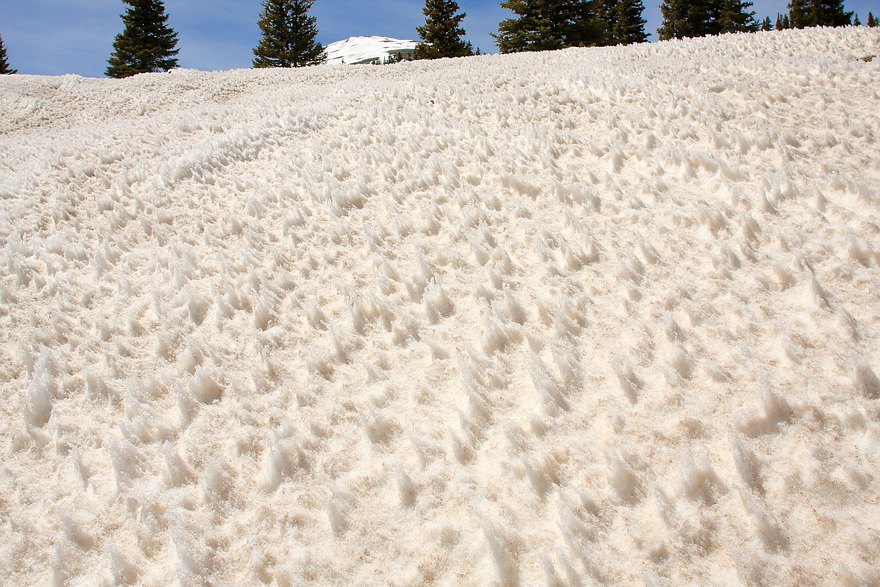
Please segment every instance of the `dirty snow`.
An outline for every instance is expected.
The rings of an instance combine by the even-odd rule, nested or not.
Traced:
[[[755,34],[638,46],[399,64],[393,67],[152,74],[123,81],[5,76],[0,81],[0,431],[0,584],[504,584],[876,584],[880,579],[880,344],[880,69],[878,28]]]

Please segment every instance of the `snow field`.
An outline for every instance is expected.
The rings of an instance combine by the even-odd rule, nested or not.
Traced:
[[[15,76],[0,81],[0,350],[1,354],[0,581],[11,584],[505,584],[871,584],[879,581],[880,349],[880,128],[879,61],[862,61],[880,48],[877,30],[850,28],[753,34],[629,47],[407,63],[386,67],[156,74],[121,81]]]

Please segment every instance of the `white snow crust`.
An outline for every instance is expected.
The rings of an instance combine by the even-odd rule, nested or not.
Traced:
[[[405,58],[412,55],[419,41],[404,40],[375,36],[356,36],[328,44],[326,48],[326,64],[366,64],[370,63],[383,64],[394,56],[400,55]]]
[[[637,46],[406,63],[391,67],[150,74],[123,81],[4,76],[0,82],[0,581],[3,585],[328,584],[452,585],[709,584],[878,584],[880,541],[880,69],[878,28],[764,33]]]

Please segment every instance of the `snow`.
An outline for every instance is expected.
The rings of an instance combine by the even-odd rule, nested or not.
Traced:
[[[637,46],[406,63],[390,67],[155,73],[121,81],[8,76],[0,80],[0,455],[0,583],[7,584],[578,584],[877,584],[880,537],[880,103],[877,84],[879,31],[849,28],[764,33]]]
[[[404,40],[375,36],[356,36],[328,44],[326,48],[327,57],[326,62],[330,64],[384,64],[390,59],[399,55],[403,58],[411,57],[420,41]]]

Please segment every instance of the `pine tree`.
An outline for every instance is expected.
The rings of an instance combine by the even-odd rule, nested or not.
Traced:
[[[588,0],[505,0],[501,6],[518,14],[516,18],[507,19],[499,23],[499,33],[493,36],[502,53],[529,51],[555,50],[575,46],[592,46],[600,44],[602,40],[601,28],[592,9],[592,2]]]
[[[764,31],[769,31],[773,30],[773,26],[772,24],[769,16],[768,16],[764,18],[761,24],[761,30]]]
[[[833,27],[848,26],[852,24],[852,17],[854,13],[845,11],[843,0],[813,0],[811,13],[814,26],[829,26]]]
[[[469,56],[473,54],[472,44],[462,38],[467,34],[460,25],[466,14],[460,13],[458,4],[453,0],[426,0],[423,12],[426,18],[425,25],[416,29],[420,37],[424,42],[416,46],[415,53],[415,59],[434,59],[448,57],[456,57]]]
[[[809,4],[811,0],[790,0],[788,5],[789,11],[788,10],[789,24],[790,28],[803,28],[806,26],[812,26],[809,23]]]
[[[617,4],[616,21],[612,29],[617,42],[624,45],[647,42],[648,36],[644,28],[647,21],[642,17],[645,9],[642,0],[623,0]]]
[[[792,28],[801,28],[819,26],[828,26],[835,27],[851,25],[853,12],[844,11],[844,0],[789,0],[789,11]]]
[[[776,30],[785,30],[794,28],[791,22],[790,16],[787,12],[783,14],[778,14],[777,19]]]
[[[661,6],[664,21],[658,32],[660,40],[688,37],[697,37],[724,33],[751,32],[758,30],[760,24],[754,19],[755,12],[749,9],[754,5],[751,1],[729,0],[665,0]]]
[[[626,45],[636,43],[646,42],[648,38],[644,28],[646,22],[643,17],[644,5],[641,0],[598,0],[595,4],[596,19],[604,30],[603,45]]]
[[[121,0],[129,7],[121,17],[124,24],[123,32],[116,35],[113,46],[114,50],[109,59],[105,75],[115,78],[123,78],[142,73],[166,71],[177,67],[177,33],[167,25],[169,17],[162,0]]]
[[[658,31],[659,40],[666,40],[674,38],[698,37],[721,33],[721,28],[719,22],[721,14],[721,7],[717,1],[707,0],[664,0],[661,6],[661,12],[663,16],[663,22]]]
[[[858,14],[854,14],[853,16],[853,20],[852,22],[853,26],[862,26],[862,24],[858,16]]]
[[[852,24],[853,11],[844,11],[844,0],[836,1],[821,2],[822,8],[822,14],[825,18],[824,26],[834,26],[832,27],[848,26]]]
[[[594,0],[593,5],[594,16],[598,25],[601,29],[602,35],[601,45],[612,46],[617,44],[613,31],[615,19],[615,12],[620,0]]]
[[[254,52],[253,68],[277,67],[300,67],[318,64],[325,60],[325,52],[323,46],[316,40],[318,32],[315,17],[309,16],[309,10],[316,0],[263,0],[262,5],[263,9],[257,24],[262,32],[262,37]]]
[[[659,41],[667,40],[677,38],[683,38],[687,36],[692,36],[692,28],[689,24],[688,19],[687,3],[682,0],[664,0],[660,7],[663,20],[661,25],[657,30]]]
[[[9,74],[14,74],[18,71],[10,68],[7,57],[7,52],[2,40],[2,36],[0,36],[0,75]]]
[[[753,2],[734,0],[723,0],[720,11],[719,24],[722,33],[748,32],[755,32],[758,28],[758,24],[754,18],[755,12],[749,9],[753,6]]]
[[[872,12],[869,12],[868,15],[867,26],[871,28],[877,27],[879,23],[877,17],[874,16]]]

